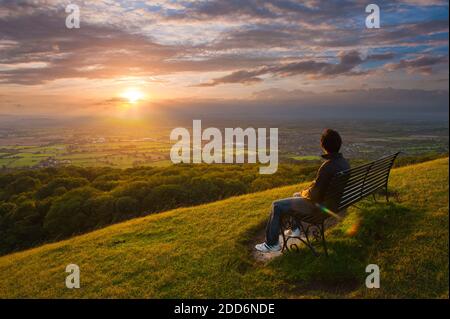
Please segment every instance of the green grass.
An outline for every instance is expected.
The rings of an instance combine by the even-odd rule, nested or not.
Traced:
[[[321,159],[321,157],[320,156],[308,155],[310,156],[306,155],[308,156],[291,156],[289,157],[295,160],[302,161],[317,161]]]
[[[362,210],[350,209],[345,219],[335,227],[328,231],[330,257],[315,257],[304,248],[298,253],[289,253],[266,264],[254,260],[251,253],[251,243],[264,226],[271,201],[288,196],[306,185],[284,187],[190,208],[183,208],[118,224],[68,240],[5,256],[0,258],[0,298],[22,297],[31,298],[101,298],[226,298],[270,297],[307,298],[325,297],[350,298],[398,298],[403,297],[448,298],[448,158],[396,169],[392,173],[390,186],[398,198],[390,204],[367,201],[360,204]],[[70,263],[78,264],[81,270],[81,289],[70,290],[65,287],[65,267]],[[365,288],[365,266],[372,263],[379,264],[381,271],[381,288],[372,290]]]

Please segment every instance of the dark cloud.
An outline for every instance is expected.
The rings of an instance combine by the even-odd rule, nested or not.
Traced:
[[[396,25],[386,26],[374,32],[368,31],[360,25],[340,26],[333,28],[317,28],[312,25],[305,25],[301,23],[295,24],[272,23],[268,24],[257,23],[241,29],[235,30],[235,29],[225,32],[207,46],[208,49],[216,50],[243,49],[249,48],[258,49],[279,47],[290,48],[307,49],[312,47],[317,48],[342,48],[356,46],[371,46],[375,45],[379,46],[396,44],[400,46],[414,44],[415,46],[424,45],[433,45],[428,36],[435,34],[448,32],[448,20],[435,20],[413,23],[403,23]]]
[[[272,18],[276,15],[270,7],[270,1],[265,2],[258,0],[239,0],[217,1],[200,1],[192,3],[183,14],[183,18],[194,19],[209,19],[212,17],[235,16],[244,16],[257,17]]]
[[[303,32],[298,32],[298,28],[288,27],[281,25],[273,25],[269,26],[263,25],[255,25],[239,30],[234,30],[221,34],[219,38],[215,39],[212,43],[208,44],[207,48],[215,50],[223,50],[241,48],[239,49],[252,48],[269,48],[291,46],[298,44],[302,41],[305,41],[312,35],[310,30],[303,30]]]
[[[229,17],[232,18],[245,18],[274,19],[278,18],[291,20],[316,21],[319,19],[333,19],[333,21],[342,20],[354,15],[357,12],[364,12],[364,9],[367,4],[361,1],[337,0],[329,0],[325,1],[317,0],[304,1],[294,0],[209,0],[207,1],[196,1],[189,4],[183,12],[171,16],[171,18],[189,20],[206,20]],[[386,9],[392,8],[398,1],[379,0],[378,4]]]
[[[445,63],[448,63],[448,57],[440,56],[421,56],[411,59],[404,59],[397,63],[393,63],[386,65],[386,69],[391,70],[399,70],[404,69],[412,73],[416,73],[431,74],[434,66]]]
[[[342,52],[338,55],[339,59],[338,63],[323,62],[311,60],[295,62],[284,64],[268,66],[253,70],[240,70],[223,77],[215,79],[210,82],[200,84],[197,86],[204,87],[216,86],[222,84],[232,83],[253,84],[264,80],[259,77],[266,75],[281,77],[287,77],[299,75],[305,75],[312,78],[329,78],[341,75],[359,75],[368,73],[363,71],[356,71],[355,68],[367,61],[378,61],[390,59],[394,56],[392,53],[370,55],[363,59],[358,51],[350,51],[348,52]]]
[[[413,23],[404,23],[397,25],[389,26],[381,28],[379,33],[372,34],[364,34],[367,38],[368,41],[379,41],[373,43],[390,44],[394,43],[397,44],[402,44],[401,41],[419,41],[420,44],[424,40],[424,44],[427,39],[419,39],[416,37],[423,36],[428,36],[435,33],[446,32],[448,33],[449,28],[448,19],[446,20],[437,20],[425,21]]]

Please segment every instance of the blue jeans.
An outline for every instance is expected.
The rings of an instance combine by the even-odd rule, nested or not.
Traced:
[[[279,200],[273,202],[269,219],[266,229],[266,243],[269,245],[275,245],[279,243],[279,238],[281,225],[281,221],[282,217],[292,215],[307,215],[314,214],[315,210],[315,207],[311,201],[301,197],[293,197]]]

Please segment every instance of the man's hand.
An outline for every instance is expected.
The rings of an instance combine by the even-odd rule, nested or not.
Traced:
[[[300,196],[303,197],[308,198],[309,196],[309,189],[304,189],[306,190],[301,191]]]

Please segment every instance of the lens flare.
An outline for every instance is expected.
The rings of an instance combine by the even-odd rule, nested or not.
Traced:
[[[355,236],[358,232],[360,224],[358,223],[360,222],[355,222],[355,223],[351,225],[351,226],[346,232],[347,235],[351,237]]]
[[[341,220],[341,217],[337,214],[332,211],[326,207],[322,205],[318,204],[316,204],[316,207],[321,211],[329,215],[334,217],[339,220]]]

